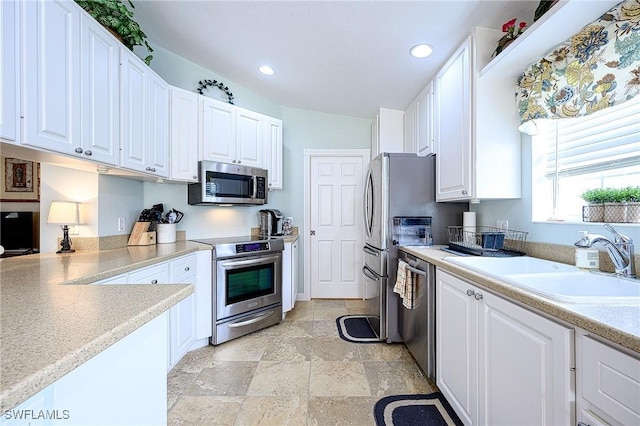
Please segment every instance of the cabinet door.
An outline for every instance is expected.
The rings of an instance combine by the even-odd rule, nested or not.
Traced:
[[[292,290],[291,299],[291,306],[292,310],[295,306],[295,303],[297,298],[298,288],[298,269],[299,271],[298,262],[298,239],[292,244],[291,277],[291,286]]]
[[[236,159],[237,163],[248,166],[263,168],[263,115],[237,107],[236,112]]]
[[[434,148],[433,123],[433,115],[434,111],[433,104],[433,82],[430,82],[419,95],[417,100],[416,117],[416,146],[418,156],[426,156],[435,152]]]
[[[169,322],[169,339],[170,343],[168,369],[172,368],[187,352],[196,340],[196,306],[195,302],[196,298],[194,293],[175,305],[170,309]],[[186,283],[196,285],[196,276],[197,272],[196,263],[196,255],[192,254],[173,260],[169,264],[169,282],[174,283],[182,284]]]
[[[212,250],[200,250],[196,253],[197,271],[195,295],[196,293],[196,340],[207,339],[212,336],[212,324],[213,320],[212,307]]]
[[[478,304],[475,298],[476,288],[462,280],[438,270],[436,276],[436,375],[437,385],[465,425],[475,424],[478,407],[478,397],[477,393],[478,381],[478,329],[477,325],[478,309]]]
[[[283,319],[286,313],[292,309],[292,272],[292,243],[288,242],[284,246],[284,250],[282,256],[282,305]]]
[[[148,113],[148,89],[147,74],[149,70],[147,66],[131,53],[121,47],[121,89],[120,93],[121,105],[121,145],[122,149],[121,160],[121,166],[131,169],[144,172],[148,163],[146,145],[148,138],[149,125],[147,121]]]
[[[70,155],[79,144],[80,134],[80,11],[75,3],[64,0],[35,0],[19,3],[23,8],[22,35],[24,42],[24,71],[23,75],[24,99],[24,125],[25,135],[23,143]]]
[[[158,176],[165,177],[169,177],[169,86],[165,81],[149,69],[148,74],[149,93],[148,106],[148,123],[149,127],[146,148],[148,152],[148,163],[144,170]]]
[[[577,378],[577,402],[578,420],[590,425],[607,424],[636,425],[640,423],[640,358],[632,356],[607,345],[584,334],[579,334],[576,340]]]
[[[82,21],[82,49],[81,53],[82,101],[81,113],[82,117],[82,140],[77,141],[74,152],[82,157],[103,163],[117,166],[119,162],[119,55],[120,43],[93,19],[85,17]]]
[[[479,380],[479,424],[494,425],[512,425],[523,424],[548,425],[575,424],[573,409],[575,403],[572,342],[574,330],[563,326],[487,292],[479,292],[483,296],[479,321],[481,325]]]
[[[0,6],[0,89],[2,93],[0,100],[0,140],[9,143],[19,144],[19,122],[20,118],[19,97],[20,79],[19,20],[19,3],[14,1],[1,1]]]
[[[201,101],[201,143],[202,149],[201,160],[216,161],[231,163],[236,160],[235,139],[236,126],[235,125],[235,108],[233,105],[205,97],[200,97]]]
[[[170,131],[171,161],[171,180],[193,181],[197,181],[198,177],[198,95],[178,88],[171,87]]]
[[[472,198],[472,160],[471,117],[471,62],[470,57],[471,41],[469,37],[444,66],[436,75],[435,108],[436,125],[435,130],[437,150],[438,154],[436,158],[436,201],[461,200]]]
[[[281,120],[269,117],[265,117],[264,130],[264,149],[265,157],[264,166],[268,171],[268,185],[270,190],[279,189],[283,189],[283,129]]]
[[[417,129],[416,125],[417,121],[417,113],[418,105],[417,100],[414,100],[407,108],[404,113],[404,152],[409,153],[417,153]]]

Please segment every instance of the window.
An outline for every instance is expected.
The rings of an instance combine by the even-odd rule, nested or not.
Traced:
[[[538,121],[537,125],[539,132],[532,140],[532,220],[544,220],[582,221],[582,207],[585,203],[580,196],[585,190],[593,188],[620,187],[640,185],[640,95],[631,100],[584,117]]]

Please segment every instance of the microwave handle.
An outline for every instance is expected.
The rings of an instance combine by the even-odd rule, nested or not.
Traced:
[[[253,184],[253,188],[252,197],[254,200],[257,196],[257,176],[253,175],[252,178]]]

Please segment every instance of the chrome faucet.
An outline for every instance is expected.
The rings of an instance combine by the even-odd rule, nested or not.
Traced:
[[[610,241],[607,237],[597,234],[586,234],[574,243],[576,247],[587,248],[596,243],[601,243],[604,247],[609,255],[614,265],[615,273],[627,277],[635,277],[633,241],[632,239],[618,232],[608,223],[603,226],[614,235],[614,242]]]

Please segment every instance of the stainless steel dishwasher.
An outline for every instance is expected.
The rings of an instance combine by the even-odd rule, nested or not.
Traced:
[[[417,295],[417,305],[412,309],[402,308],[400,313],[401,319],[403,341],[427,377],[435,381],[435,266],[410,254],[400,250],[398,259],[407,262],[409,271],[413,274]]]

